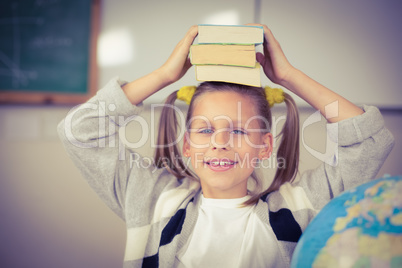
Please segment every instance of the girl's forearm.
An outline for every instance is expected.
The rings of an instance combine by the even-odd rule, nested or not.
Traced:
[[[328,122],[333,123],[352,117],[362,114],[363,110],[338,94],[320,84],[299,70],[295,69],[288,75],[288,78],[281,84],[285,87],[303,99],[316,109],[320,111],[323,116],[327,118]]]
[[[126,84],[122,88],[130,102],[134,105],[137,105],[156,92],[170,84],[169,79],[165,78],[164,73],[161,69],[157,69],[151,73],[131,82]]]

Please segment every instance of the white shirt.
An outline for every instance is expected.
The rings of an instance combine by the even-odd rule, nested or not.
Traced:
[[[277,240],[269,224],[262,222],[255,212],[255,206],[240,207],[241,204],[249,198],[249,196],[235,199],[213,199],[201,197],[201,201],[199,215],[192,234],[188,241],[176,255],[176,261],[179,267],[283,267],[283,262],[278,247]]]

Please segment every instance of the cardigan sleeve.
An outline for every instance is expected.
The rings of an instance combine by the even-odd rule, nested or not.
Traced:
[[[58,126],[58,134],[67,152],[74,163],[91,187],[98,195],[115,213],[124,218],[123,211],[125,195],[129,170],[126,159],[130,157],[130,154],[119,141],[118,136],[118,130],[120,126],[128,122],[130,119],[139,114],[141,107],[132,105],[128,100],[120,87],[125,83],[116,78],[114,78],[103,88],[98,91],[96,95],[86,102],[71,109],[66,118],[61,121]]]
[[[380,112],[376,107],[368,106],[364,106],[364,114],[341,121],[337,123],[328,124],[328,137],[338,146],[332,157],[323,162],[318,168],[304,172],[299,180],[295,185],[303,188],[314,209],[319,210],[333,198],[345,190],[352,188],[375,178],[377,174],[393,147],[394,143],[394,139],[389,130],[385,128],[384,121]]]

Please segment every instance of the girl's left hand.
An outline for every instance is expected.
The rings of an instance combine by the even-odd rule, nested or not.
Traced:
[[[276,40],[271,31],[266,25],[256,24],[248,24],[246,25],[262,26],[264,30],[264,41],[263,46],[264,50],[264,54],[258,52],[256,56],[257,60],[261,65],[267,77],[274,83],[281,85],[290,77],[290,73],[295,69],[289,62],[286,57],[278,41]]]
[[[264,54],[260,53],[257,53],[257,60],[263,68],[266,75],[271,81],[284,87],[298,96],[303,99],[313,107],[321,112],[322,115],[326,117],[329,122],[333,123],[362,114],[363,110],[338,94],[330,90],[291,65],[284,54],[279,43],[275,38],[270,30],[266,25],[254,24],[248,24],[251,25],[262,26],[264,30]],[[338,105],[331,105],[335,103]]]

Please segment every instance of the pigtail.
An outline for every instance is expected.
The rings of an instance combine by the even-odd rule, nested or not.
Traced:
[[[159,125],[159,131],[157,139],[157,146],[154,159],[155,161],[155,165],[159,168],[165,168],[173,175],[180,179],[186,177],[195,177],[185,164],[183,160],[177,140],[177,128],[178,122],[176,114],[174,107],[174,103],[177,98],[177,90],[168,96],[164,106],[162,110]]]
[[[274,191],[278,190],[281,185],[287,182],[292,182],[295,178],[297,174],[298,170],[299,162],[300,144],[299,135],[299,115],[297,107],[292,97],[288,94],[284,93],[287,110],[286,122],[281,132],[278,136],[281,136],[281,141],[277,153],[277,159],[278,167],[274,177],[273,183],[271,185],[262,195]]]
[[[278,166],[272,183],[268,189],[257,195],[253,195],[249,200],[244,203],[244,205],[251,205],[257,203],[261,197],[279,189],[284,183],[293,181],[297,175],[299,163],[299,154],[300,150],[299,145],[300,144],[299,137],[299,115],[297,107],[292,97],[286,93],[283,93],[287,109],[287,114],[285,123],[282,130],[278,136],[281,136],[280,144],[277,153],[277,160]]]

